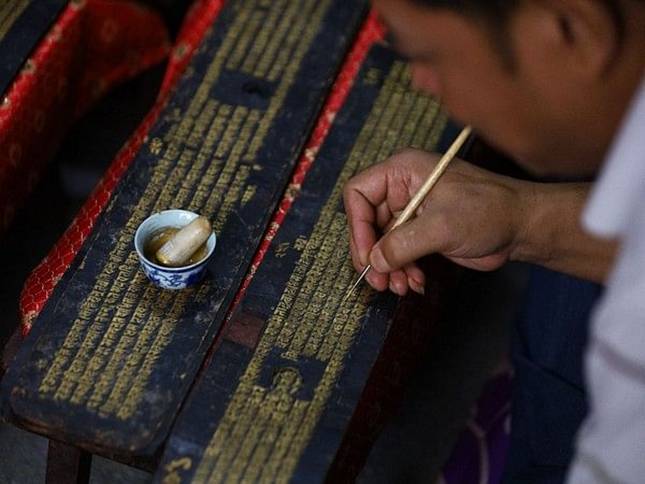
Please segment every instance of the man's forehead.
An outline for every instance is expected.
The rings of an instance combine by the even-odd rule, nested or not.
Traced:
[[[405,56],[410,57],[427,53],[428,48],[439,35],[446,34],[454,35],[454,29],[449,28],[448,17],[456,18],[454,13],[446,9],[430,9],[409,0],[373,0],[373,4],[386,30],[386,40],[388,44]]]
[[[402,37],[412,30],[423,30],[424,26],[431,23],[435,29],[443,24],[449,19],[458,19],[464,20],[464,16],[451,9],[442,7],[432,8],[410,0],[373,0],[372,3],[380,19],[389,32],[394,32],[394,34]]]

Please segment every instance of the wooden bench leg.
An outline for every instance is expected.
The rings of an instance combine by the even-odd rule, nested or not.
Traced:
[[[86,484],[89,482],[91,466],[91,454],[72,446],[50,440],[48,450],[46,477],[46,484]]]

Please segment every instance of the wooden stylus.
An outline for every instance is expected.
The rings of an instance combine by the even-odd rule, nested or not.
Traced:
[[[407,205],[388,232],[395,229],[409,220],[446,170],[448,166],[457,154],[468,138],[472,131],[471,126],[465,126],[449,148],[441,158],[424,183]],[[362,272],[356,281],[347,292],[342,300],[341,305],[347,300],[372,268],[370,263]]]

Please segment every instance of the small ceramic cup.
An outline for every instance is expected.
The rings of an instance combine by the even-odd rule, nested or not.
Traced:
[[[134,241],[135,248],[144,272],[150,281],[160,287],[167,289],[183,289],[200,281],[206,272],[207,264],[213,255],[216,244],[216,236],[213,231],[206,242],[207,252],[205,257],[196,263],[180,267],[167,267],[154,263],[145,257],[144,250],[145,245],[154,234],[164,228],[171,227],[182,228],[199,215],[190,211],[178,209],[172,209],[156,213],[144,220],[136,230]]]

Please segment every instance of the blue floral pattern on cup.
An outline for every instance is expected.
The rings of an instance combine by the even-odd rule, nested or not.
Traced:
[[[169,227],[183,227],[199,215],[186,210],[174,209],[160,212],[152,215],[142,222],[135,233],[134,245],[143,270],[149,280],[158,286],[167,289],[183,289],[197,283],[204,277],[208,263],[212,256],[216,245],[216,237],[213,232],[207,241],[207,255],[197,263],[182,267],[166,267],[153,263],[144,256],[144,246],[152,235],[161,229]]]

